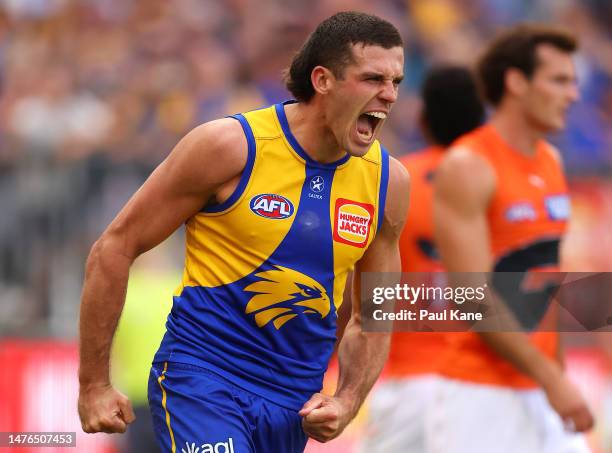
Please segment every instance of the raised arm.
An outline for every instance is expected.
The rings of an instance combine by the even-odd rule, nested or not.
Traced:
[[[492,169],[485,160],[466,149],[455,149],[450,151],[437,172],[435,185],[434,212],[436,242],[439,248],[443,264],[449,272],[489,272],[492,266],[487,218],[487,207],[491,196],[495,190],[496,178]],[[588,429],[593,426],[593,418],[585,402],[577,388],[565,377],[559,364],[543,354],[531,344],[527,335],[521,332],[480,332],[481,338],[502,357],[510,362],[519,370],[538,382],[545,391],[552,406],[564,420],[570,421],[579,432]],[[480,281],[473,281],[474,285],[478,285]]]
[[[388,356],[390,333],[375,333],[362,331],[361,306],[361,296],[360,292],[362,272],[380,272],[397,273],[401,272],[401,266],[398,242],[407,215],[409,195],[409,175],[403,166],[394,159],[390,160],[389,183],[384,217],[380,231],[360,261],[356,264],[353,279],[351,316],[339,346],[338,355],[340,372],[337,390],[333,397],[316,393],[304,406],[300,413],[305,431],[309,436],[321,442],[326,442],[338,436],[355,416],[372,386],[378,377]]]
[[[125,300],[129,269],[136,257],[159,244],[224,188],[231,186],[241,173],[246,163],[247,143],[239,123],[232,119],[222,119],[198,127],[185,136],[128,202],[92,247],[87,261],[80,315],[79,413],[84,432],[124,432],[127,426],[134,418],[128,399],[110,385],[109,364],[111,343]]]

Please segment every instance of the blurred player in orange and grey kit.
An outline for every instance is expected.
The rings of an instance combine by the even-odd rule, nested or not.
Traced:
[[[434,242],[433,213],[433,177],[447,147],[459,137],[479,126],[484,118],[484,108],[479,98],[475,83],[469,70],[458,66],[439,66],[429,71],[425,78],[422,89],[423,106],[421,116],[421,128],[430,146],[423,150],[408,155],[400,159],[411,175],[412,189],[410,196],[411,214],[400,238],[402,272],[435,272],[443,270]],[[394,332],[387,369],[389,379],[381,384],[372,395],[363,451],[390,451],[426,452],[428,443],[424,429],[425,415],[432,400],[437,379],[437,368],[446,348],[445,334],[441,332]]]
[[[444,267],[450,272],[531,272],[559,267],[559,251],[569,214],[569,202],[561,159],[557,150],[544,140],[544,135],[564,128],[567,109],[579,98],[572,55],[577,46],[575,38],[567,32],[542,25],[518,25],[503,33],[489,45],[476,67],[485,98],[495,108],[488,123],[460,139],[447,153],[436,173],[434,202],[435,236]],[[584,438],[574,432],[590,430],[595,420],[580,392],[564,374],[558,334],[550,332],[487,332],[449,334],[449,350],[440,369],[442,375],[427,426],[435,443],[430,452],[512,453],[564,453],[589,451]],[[508,305],[521,322],[520,308],[513,299]]]

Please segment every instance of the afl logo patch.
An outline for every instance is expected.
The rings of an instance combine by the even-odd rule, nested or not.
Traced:
[[[274,194],[260,194],[253,197],[250,202],[250,209],[259,216],[271,219],[284,219],[290,217],[294,212],[294,206],[288,199],[280,195]]]
[[[335,213],[334,239],[335,241],[361,248],[365,247],[367,243],[374,215],[374,206],[370,204],[361,203],[341,198],[336,200]]]

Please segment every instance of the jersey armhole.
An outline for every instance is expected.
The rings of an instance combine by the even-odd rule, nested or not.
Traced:
[[[380,229],[384,220],[384,215],[387,191],[388,186],[389,174],[389,154],[385,148],[381,146],[380,148],[381,152],[381,172],[379,189],[378,204],[377,227],[376,232],[380,231]]]
[[[206,213],[220,213],[232,207],[240,198],[247,186],[254,166],[256,151],[256,142],[251,128],[245,117],[242,114],[230,115],[229,118],[233,118],[239,121],[246,137],[248,146],[247,153],[247,161],[237,186],[233,193],[222,203],[203,207],[199,212]]]

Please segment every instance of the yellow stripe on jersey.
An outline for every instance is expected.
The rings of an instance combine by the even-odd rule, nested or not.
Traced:
[[[165,374],[169,365],[166,361],[164,364],[164,369],[161,376],[158,379],[158,383],[162,391],[162,406],[165,412],[166,418],[166,422],[171,440],[172,453],[176,453],[176,445],[173,431],[171,426],[170,419],[170,414],[167,408],[167,394],[162,384],[166,377]]]

